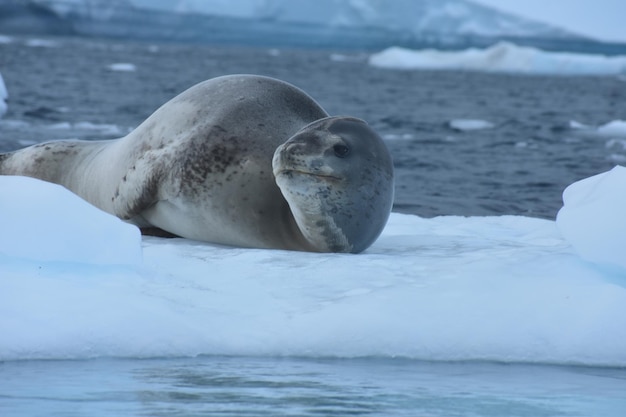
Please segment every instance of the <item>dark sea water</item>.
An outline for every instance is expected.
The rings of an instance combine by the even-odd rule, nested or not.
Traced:
[[[561,205],[561,193],[568,184],[626,162],[626,146],[610,137],[593,134],[595,127],[617,119],[626,119],[626,82],[619,77],[556,77],[425,71],[390,71],[367,66],[367,54],[347,52],[139,43],[69,38],[46,38],[44,43],[16,36],[11,43],[0,44],[0,69],[10,94],[9,111],[0,122],[0,153],[51,139],[107,139],[125,135],[163,103],[197,82],[230,73],[255,73],[284,79],[305,90],[332,114],[353,115],[367,120],[386,140],[395,160],[397,185],[394,210],[426,216],[447,215],[496,215],[509,214],[553,218]],[[0,362],[0,416],[442,416],[626,416],[626,377],[624,369],[484,363],[433,363],[393,359],[199,357],[175,359],[113,359]],[[461,132],[448,127],[453,119],[481,119],[495,124],[492,129]],[[113,71],[108,66],[115,63],[134,63],[136,71]],[[591,126],[587,132],[569,127],[572,120]]]
[[[561,192],[570,183],[626,162],[626,148],[610,138],[584,134],[568,126],[572,120],[594,127],[618,119],[626,119],[626,81],[618,76],[583,77],[530,76],[446,71],[398,71],[374,68],[367,64],[367,53],[255,48],[175,44],[155,44],[69,38],[49,38],[45,46],[28,46],[28,38],[15,38],[13,42],[0,45],[0,69],[10,94],[9,110],[0,126],[0,151],[9,151],[37,142],[62,138],[96,139],[120,137],[140,123],[162,104],[195,83],[224,74],[252,73],[276,77],[292,83],[309,93],[331,114],[343,114],[364,118],[386,139],[395,161],[397,182],[394,210],[428,217],[439,215],[490,215],[513,214],[553,219],[561,204]],[[492,129],[460,132],[449,127],[450,119],[484,119],[496,125]],[[115,63],[133,63],[137,69],[131,72],[111,71],[108,66]]]
[[[132,416],[407,416],[469,417],[474,416],[509,417],[545,417],[568,416],[592,417],[623,416],[626,409],[626,399],[623,394],[626,381],[623,371],[612,369],[471,363],[437,363],[384,359],[357,359],[351,360],[282,358],[201,357],[188,359],[56,361],[0,362],[0,414],[4,416],[88,416],[93,417]]]

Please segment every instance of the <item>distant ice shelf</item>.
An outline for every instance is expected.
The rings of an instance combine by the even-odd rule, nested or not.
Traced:
[[[395,0],[391,3],[374,0],[320,0],[313,2],[302,0],[249,0],[235,1],[213,0],[194,1],[184,0],[117,0],[113,2],[84,0],[31,0],[47,13],[33,14],[28,7],[19,8],[19,2],[12,2],[11,13],[0,13],[0,27],[19,32],[69,34],[120,38],[177,41],[228,43],[271,46],[298,46],[343,49],[354,48],[379,49],[395,45],[410,47],[431,46],[445,48],[489,45],[496,39],[516,39],[520,42],[548,44],[554,49],[571,48],[580,49],[597,48],[598,42],[556,27],[510,14],[467,0]]]
[[[237,1],[211,0],[194,1],[184,0],[119,0],[115,2],[96,2],[85,0],[35,0],[40,4],[49,8],[64,17],[74,16],[100,21],[112,21],[131,16],[134,9],[147,16],[149,12],[158,12],[174,21],[183,16],[218,16],[255,21],[269,21],[275,24],[285,23],[326,27],[359,28],[368,29],[393,28],[395,32],[417,34],[444,35],[514,36],[571,37],[575,36],[564,30],[542,23],[499,11],[492,8],[464,0],[394,0],[393,4],[372,0],[318,0],[314,3],[302,0],[241,0]],[[163,24],[168,18],[162,17]]]

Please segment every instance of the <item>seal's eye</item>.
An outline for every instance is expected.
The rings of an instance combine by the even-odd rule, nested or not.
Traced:
[[[333,146],[333,150],[336,156],[340,158],[344,158],[348,156],[350,149],[348,146],[341,144],[337,144]]]

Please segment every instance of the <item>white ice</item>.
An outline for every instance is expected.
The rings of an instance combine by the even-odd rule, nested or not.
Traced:
[[[609,137],[626,137],[626,120],[614,120],[598,126],[589,125],[572,119],[569,123],[569,127],[572,129],[577,130],[589,135],[595,135]]]
[[[371,55],[369,59],[370,65],[383,68],[408,70],[412,69],[433,70],[462,70],[535,74],[574,75],[599,75],[620,74],[626,72],[626,56],[609,56],[560,52],[550,52],[531,47],[519,46],[509,42],[499,42],[486,49],[471,48],[461,51],[444,51],[432,49],[418,50],[413,50],[397,47],[392,47]]]
[[[41,39],[33,38],[35,39],[30,39],[26,40],[24,44],[29,47],[40,48],[54,48],[59,46],[59,43],[53,40],[45,39]]]
[[[199,354],[356,357],[360,356],[403,357],[430,360],[481,360],[626,366],[626,269],[604,259],[583,260],[562,236],[554,221],[514,216],[488,217],[441,217],[430,219],[393,213],[380,239],[362,255],[324,254],[233,248],[180,239],[144,238],[140,244],[136,230],[86,204],[58,186],[18,177],[1,177],[0,220],[0,359],[179,356]],[[622,193],[626,180],[621,173],[613,180],[570,189],[566,209],[594,189],[596,206],[581,215],[584,220],[604,215],[612,194]],[[622,237],[609,233],[595,238],[596,252],[614,253],[626,246]],[[566,237],[581,225],[577,222],[559,224]],[[139,264],[139,250],[143,247],[143,263]]]
[[[605,147],[610,153],[607,157],[608,160],[616,164],[622,165],[626,165],[626,121],[622,120],[614,120],[604,124],[597,126],[586,124],[574,120],[570,120],[569,125],[575,135],[593,138],[606,139]]]
[[[454,119],[449,122],[449,126],[454,129],[460,131],[469,131],[478,130],[489,129],[494,127],[493,123],[484,120],[476,119]]]
[[[120,0],[113,1],[90,0],[38,0],[66,20],[79,22],[77,29],[81,34],[89,36],[137,37],[144,38],[146,33],[139,16],[148,16],[144,24],[151,24],[149,31],[159,31],[171,41],[197,37],[206,39],[207,16],[231,18],[228,24],[233,33],[249,34],[251,24],[268,28],[267,23],[279,30],[257,30],[256,40],[275,45],[278,34],[291,43],[298,44],[323,43],[330,47],[333,43],[331,38],[341,39],[340,43],[345,46],[351,39],[358,50],[369,44],[391,45],[399,39],[424,41],[445,45],[464,43],[468,37],[515,37],[579,41],[582,37],[565,30],[466,0],[395,0],[391,2],[378,0],[318,0],[314,1],[268,0]],[[120,22],[138,22],[121,26]],[[186,26],[180,31],[181,21]]]
[[[25,177],[0,176],[0,189],[4,195],[0,199],[0,257],[5,263],[10,259],[25,260],[29,262],[64,262],[91,265],[114,265],[118,264],[137,265],[141,264],[140,235],[138,229],[90,205],[61,186]]]
[[[583,258],[601,265],[612,265],[626,269],[626,167],[617,166],[610,171],[594,176],[575,183],[566,188],[563,194],[564,207],[559,211],[557,218],[557,224],[563,235]]]
[[[112,71],[125,72],[135,72],[137,68],[135,64],[129,63],[114,63],[109,65],[108,64],[107,68]]]
[[[582,130],[589,129],[590,127],[590,126],[583,123],[579,122],[575,120],[570,120],[569,124],[569,128],[578,130],[578,129]]]
[[[8,92],[6,87],[1,72],[0,75],[0,117],[1,117],[6,113],[7,109],[7,105],[6,101],[8,98]]]
[[[626,120],[614,120],[598,127],[597,130],[598,133],[603,136],[622,137],[626,137]]]
[[[129,0],[135,10],[157,10],[175,15],[180,13],[225,16],[256,20],[300,24],[333,28],[341,27],[360,28],[368,31],[368,35],[372,36],[372,29],[380,29],[408,34],[427,35],[449,38],[451,34],[491,36],[534,36],[548,38],[568,36],[567,32],[538,22],[525,19],[490,8],[464,1],[434,1],[394,0],[391,8],[388,3],[378,0],[318,0],[314,2],[286,0],[211,0]],[[84,0],[53,0],[45,2],[62,15],[74,14],[95,18],[101,25],[113,16],[118,17],[128,10],[125,2],[107,2],[101,3]]]

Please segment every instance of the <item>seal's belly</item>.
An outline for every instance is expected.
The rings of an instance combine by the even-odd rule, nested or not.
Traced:
[[[299,234],[288,205],[271,177],[257,176],[246,179],[246,175],[239,173],[239,177],[231,177],[231,181],[220,181],[215,178],[207,178],[210,188],[194,193],[187,192],[180,194],[167,196],[142,212],[140,218],[152,225],[187,238],[241,247],[278,248],[302,250],[308,250],[306,243],[294,238],[294,232]]]

